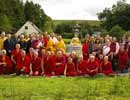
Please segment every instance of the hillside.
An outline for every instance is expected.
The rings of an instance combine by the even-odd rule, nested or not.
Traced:
[[[94,20],[53,20],[54,24],[57,25],[61,23],[66,23],[70,22],[75,21],[78,23],[85,21],[87,22],[92,26],[99,26],[100,25],[100,21]]]

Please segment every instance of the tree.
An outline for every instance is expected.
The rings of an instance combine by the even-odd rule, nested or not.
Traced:
[[[129,27],[130,19],[130,11],[129,13],[130,9],[130,4],[126,3],[125,0],[121,0],[123,1],[118,1],[117,4],[112,6],[112,8],[106,8],[100,13],[98,13],[98,17],[101,22],[101,26],[109,31],[113,26],[118,25],[123,29],[126,30],[130,30],[130,25]]]
[[[117,25],[113,27],[112,28],[110,31],[110,35],[114,37],[117,37],[118,39],[121,38],[122,34],[123,36],[124,30],[122,30],[122,28],[118,25]]]
[[[9,18],[5,15],[4,16],[0,16],[0,31],[11,32],[12,29],[12,25]]]

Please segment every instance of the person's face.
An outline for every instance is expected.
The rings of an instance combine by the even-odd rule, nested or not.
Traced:
[[[16,49],[20,49],[20,45],[18,44],[16,44]]]

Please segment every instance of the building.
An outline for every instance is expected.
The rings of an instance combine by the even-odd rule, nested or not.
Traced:
[[[34,33],[35,34],[42,33],[42,31],[33,23],[29,21],[27,21],[17,32],[18,35],[23,34],[30,34]]]

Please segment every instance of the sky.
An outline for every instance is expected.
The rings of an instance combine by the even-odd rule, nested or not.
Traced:
[[[40,4],[42,8],[43,8],[45,13],[53,19],[56,20],[98,20],[97,15],[97,13],[101,12],[104,8],[108,7],[112,7],[113,4],[116,4],[117,1],[120,1],[118,0],[29,0],[32,1],[35,3],[36,3]],[[130,0],[127,0],[128,3],[130,3]]]

